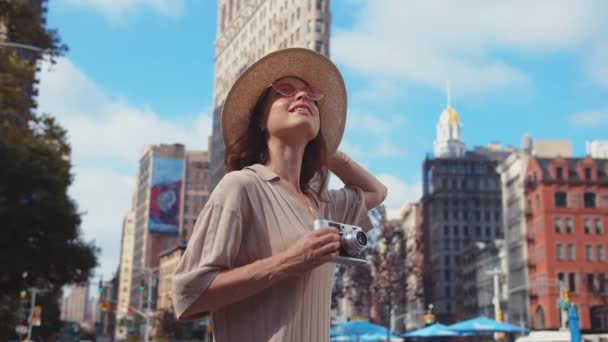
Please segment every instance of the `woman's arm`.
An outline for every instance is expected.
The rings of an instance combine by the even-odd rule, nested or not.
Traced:
[[[338,256],[339,242],[340,237],[336,229],[327,227],[307,233],[288,249],[277,254],[237,268],[220,272],[211,283],[207,289],[183,314],[182,319],[187,319],[204,312],[214,311],[223,307],[240,301],[260,292],[281,280],[287,277],[301,274],[327,262],[333,261]]]
[[[363,190],[366,208],[370,209],[374,208],[380,204],[385,200],[388,191],[385,185],[381,183],[378,179],[354,161],[343,152],[337,151],[330,159],[328,163],[329,170],[337,176],[346,185],[357,187]]]

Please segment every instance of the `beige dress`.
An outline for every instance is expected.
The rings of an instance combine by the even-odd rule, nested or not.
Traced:
[[[195,318],[182,316],[184,312],[207,288],[220,271],[242,266],[285,250],[304,234],[312,230],[313,217],[299,201],[296,194],[268,168],[260,164],[256,164],[239,171],[228,173],[217,186],[199,217],[185,252],[173,276],[173,302],[176,314],[180,319]],[[253,296],[223,308],[212,313],[215,340],[219,342],[236,341],[284,341],[288,342],[307,341],[329,341],[331,289],[335,263],[328,263],[316,268],[303,276],[286,279]],[[371,227],[363,199],[363,193],[361,189],[347,187],[339,190],[328,191],[325,202],[314,197],[320,216],[332,220],[361,226],[366,230]]]

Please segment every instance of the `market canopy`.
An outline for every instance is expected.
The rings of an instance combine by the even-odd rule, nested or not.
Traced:
[[[435,324],[419,329],[412,331],[402,335],[402,336],[407,338],[410,337],[418,337],[423,338],[427,337],[450,336],[460,336],[459,333],[448,329],[448,327],[440,323],[435,323]]]
[[[446,327],[449,330],[454,331],[460,333],[493,333],[497,332],[512,333],[524,333],[528,332],[528,329],[522,328],[511,324],[499,322],[484,316],[481,316],[476,318],[457,323]]]

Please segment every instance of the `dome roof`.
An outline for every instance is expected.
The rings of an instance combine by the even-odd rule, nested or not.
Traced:
[[[458,115],[456,111],[450,106],[448,106],[441,114],[439,122],[439,124],[460,124]]]

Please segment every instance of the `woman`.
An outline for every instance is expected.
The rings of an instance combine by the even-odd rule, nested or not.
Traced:
[[[317,217],[358,225],[367,231],[371,226],[366,210],[384,201],[387,190],[378,180],[344,154],[336,151],[342,137],[346,119],[346,92],[343,79],[335,65],[327,58],[308,49],[293,48],[278,51],[265,56],[245,71],[237,80],[227,95],[222,114],[222,134],[226,146],[225,158],[227,173],[214,191],[199,217],[185,253],[176,270],[173,280],[173,300],[176,313],[179,319],[197,318],[209,311],[213,314],[214,338],[219,341],[329,341],[331,285],[340,243],[337,231],[329,227],[313,231],[312,222]],[[327,168],[346,184],[346,188],[336,191],[324,191]]]

